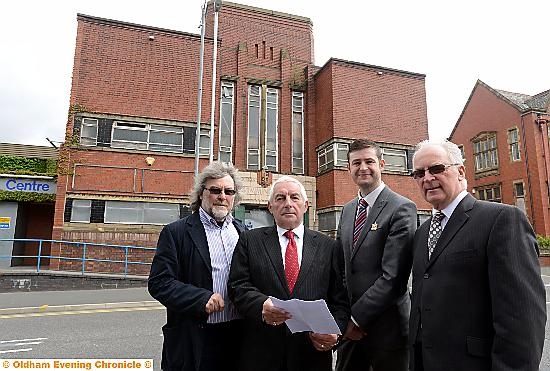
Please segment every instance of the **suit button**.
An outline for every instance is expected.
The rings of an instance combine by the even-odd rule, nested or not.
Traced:
[[[427,273],[425,273],[423,277],[425,278],[423,279],[427,279],[431,276]]]

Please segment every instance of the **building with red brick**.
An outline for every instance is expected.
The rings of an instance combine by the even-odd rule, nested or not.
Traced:
[[[469,183],[468,189],[476,198],[515,205],[525,211],[537,234],[550,236],[549,189],[550,153],[549,146],[549,128],[548,124],[550,97],[550,90],[532,96],[495,89],[478,80],[449,138],[461,147],[465,161],[467,178]]]
[[[266,202],[269,183],[282,174],[292,174],[304,183],[311,204],[304,221],[307,226],[331,234],[335,232],[342,206],[356,195],[356,189],[349,177],[346,158],[347,146],[355,137],[376,140],[383,147],[386,164],[385,182],[395,190],[418,202],[420,208],[428,209],[408,176],[414,144],[428,137],[425,85],[425,75],[333,58],[320,67],[314,65],[313,26],[309,18],[232,3],[224,2],[219,14],[218,50],[214,123],[210,123],[213,49],[213,29],[206,27],[200,143],[200,169],[207,164],[210,146],[209,125],[214,124],[213,159],[233,162],[240,170],[245,182],[245,198],[234,214],[251,227],[272,223]],[[59,176],[53,236],[57,239],[154,247],[162,225],[189,213],[189,197],[194,174],[195,134],[197,126],[198,72],[201,39],[199,35],[105,19],[79,14],[69,114],[65,141],[60,156],[62,172]],[[211,2],[207,8],[206,25],[212,25],[214,16]]]

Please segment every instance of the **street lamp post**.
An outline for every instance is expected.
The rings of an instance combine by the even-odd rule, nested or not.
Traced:
[[[201,31],[200,58],[199,71],[198,94],[198,101],[197,124],[196,132],[195,149],[195,163],[194,174],[196,179],[198,173],[200,153],[200,127],[202,108],[202,92],[203,70],[204,55],[205,33],[205,22],[207,6],[206,0],[202,6]]]
[[[216,95],[216,76],[217,54],[217,50],[218,40],[217,36],[218,32],[218,14],[221,8],[222,4],[222,0],[214,0],[213,4],[214,6],[214,20],[213,53],[212,76],[212,94],[211,107],[210,130],[210,158],[209,156],[210,164],[213,160],[213,153],[214,135],[215,117]]]

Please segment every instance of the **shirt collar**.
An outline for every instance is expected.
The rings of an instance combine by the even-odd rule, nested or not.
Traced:
[[[201,207],[200,206],[199,211],[200,219],[203,224],[203,225],[208,226],[219,228],[223,228],[228,226],[229,224],[233,222],[234,219],[230,212],[226,217],[225,216],[224,222],[221,227],[215,219],[211,216]]]
[[[304,226],[302,222],[299,226],[291,230],[294,232],[295,236],[299,238],[299,239],[303,239],[304,231]],[[287,229],[282,228],[277,225],[277,232],[279,237],[283,236]]]
[[[468,192],[466,190],[462,190],[457,196],[448,206],[441,210],[445,216],[445,217],[450,218],[454,211],[458,205],[463,199],[463,198],[467,196]],[[434,214],[439,210],[433,209],[432,211],[432,215],[436,215]]]
[[[358,194],[358,202],[362,197],[368,203],[369,207],[372,207],[376,201],[378,197],[384,188],[385,186],[384,182],[381,182],[381,184],[368,194],[366,196],[362,196],[362,195],[359,189]]]

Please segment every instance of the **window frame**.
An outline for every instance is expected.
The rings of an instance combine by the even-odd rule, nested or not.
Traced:
[[[304,154],[305,150],[304,145],[304,128],[305,124],[304,115],[304,92],[293,91],[291,101],[291,124],[292,126],[291,130],[292,136],[291,141],[292,145],[291,152],[291,159],[292,173],[297,174],[305,174],[305,158]],[[295,149],[295,142],[297,141],[294,136],[295,130],[297,124],[294,118],[296,113],[300,115],[300,123],[299,121],[301,135],[300,140],[300,147]],[[301,153],[301,157],[296,157],[295,155],[296,149]],[[301,165],[295,168],[295,161],[299,161]],[[294,104],[296,99],[300,100],[299,106]]]
[[[107,224],[122,224],[145,225],[164,225],[179,219],[180,208],[178,203],[167,203],[135,201],[109,200],[105,200],[104,223]],[[145,221],[146,210],[148,205],[169,205],[175,208],[176,215],[176,219],[154,222],[149,222]],[[136,221],[114,221],[108,213],[112,210],[134,210],[137,216]],[[122,207],[114,208],[113,204],[121,204],[132,205],[135,207]],[[148,209],[160,209],[152,207]],[[142,220],[139,220],[140,216]]]
[[[498,171],[499,167],[498,150],[498,144],[496,132],[482,133],[472,140],[473,155],[474,161],[474,170],[476,175],[492,174]]]
[[[264,143],[265,143],[264,161],[264,165],[268,171],[274,172],[278,172],[278,158],[279,160],[278,151],[278,130],[279,122],[278,118],[279,114],[279,90],[274,88],[266,87],[266,122]],[[268,148],[268,136],[271,129],[275,133],[274,142],[274,150]],[[275,111],[273,117],[275,118],[274,122],[269,122],[270,115],[268,113],[269,110]],[[275,159],[275,163],[274,168],[272,165],[268,165],[268,156]],[[269,95],[275,96],[275,101],[270,103],[269,99]],[[269,127],[274,125],[274,128]],[[261,127],[261,120],[260,125]]]
[[[93,118],[83,117],[81,122],[80,133],[80,145],[85,146],[97,146],[97,142],[99,127],[99,120],[95,118]],[[84,136],[84,127],[94,127],[95,125],[95,137],[92,137]],[[89,140],[93,140],[93,145],[92,142],[88,143],[83,142],[83,140],[87,141]],[[93,121],[93,123],[89,122],[86,121]]]
[[[385,163],[384,167],[384,171],[397,172],[404,173],[408,173],[408,161],[407,150],[398,148],[381,147],[382,157]],[[404,167],[397,166],[392,165],[394,164],[389,164],[384,155],[386,154],[389,156],[401,157],[404,161]],[[393,151],[395,153],[390,153]],[[403,153],[396,153],[401,152]]]
[[[122,121],[114,121],[111,130],[111,148],[120,149],[131,150],[150,151],[164,153],[184,153],[184,131],[182,126],[176,126],[156,124]],[[152,142],[151,137],[151,133],[161,133],[178,134],[181,138],[181,144],[177,144],[157,142]],[[115,134],[117,130],[145,132],[147,135],[146,141],[122,139],[115,139]],[[173,147],[178,150],[166,150],[166,146],[168,148]],[[165,146],[164,150],[159,149],[161,146]],[[132,147],[132,143],[137,146]]]
[[[261,154],[261,113],[262,109],[261,100],[261,85],[254,85],[252,84],[248,86],[248,94],[247,99],[248,103],[247,108],[247,155],[246,162],[248,170],[260,170],[261,160],[260,158]],[[257,104],[258,112],[257,119],[257,123],[258,143],[257,148],[251,148],[251,116],[251,108],[257,108],[250,103],[252,102],[256,103],[256,101],[251,100],[251,96],[258,97]],[[252,154],[253,155],[257,156],[258,164],[251,164],[250,158]],[[252,94],[253,87],[258,89],[258,94]]]
[[[332,169],[336,167],[342,168],[343,167],[347,168],[348,164],[347,153],[349,149],[349,143],[340,141],[333,141],[328,144],[321,147],[317,149],[317,159],[318,161],[317,170],[319,174]],[[331,160],[327,160],[328,153],[332,157]],[[323,155],[325,159],[323,163],[320,161]],[[339,156],[340,153],[346,153],[345,158],[343,155]]]
[[[90,223],[91,212],[91,208],[92,200],[90,199],[72,199],[71,210],[70,223]],[[75,210],[83,210],[86,214],[87,212],[87,219],[79,220],[77,220],[73,217],[75,217]],[[77,205],[80,203],[87,203],[87,205]]]
[[[520,140],[519,131],[517,127],[513,127],[513,128],[508,129],[507,134],[509,149],[510,161],[514,162],[521,161]],[[515,131],[515,138],[512,137],[512,133],[514,133]]]
[[[219,140],[219,145],[218,158],[220,161],[233,163],[233,159],[234,121],[235,88],[235,84],[231,81],[221,81],[220,97]],[[224,126],[224,114],[228,109],[231,114],[230,124]],[[230,146],[222,146],[222,137],[229,136]],[[225,95],[225,90],[231,89],[230,101],[224,101]],[[226,160],[221,158],[224,156],[229,158],[229,161],[223,161]],[[228,129],[229,133],[224,133],[226,126]]]
[[[502,189],[501,184],[491,184],[477,187],[476,188],[476,193],[478,197],[475,198],[485,201],[502,203]],[[497,198],[495,190],[498,190],[498,196]],[[491,196],[489,197],[488,191],[490,191]]]

